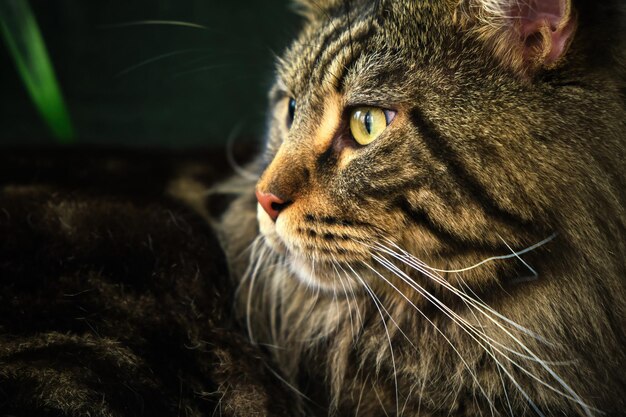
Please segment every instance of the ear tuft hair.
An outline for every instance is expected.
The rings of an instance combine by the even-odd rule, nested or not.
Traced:
[[[340,4],[342,0],[293,0],[293,7],[296,12],[300,15],[304,17],[309,20],[313,20],[317,19],[321,16],[325,16],[328,10]]]
[[[487,43],[503,63],[524,74],[530,75],[540,69],[552,69],[562,62],[573,39],[577,24],[576,14],[570,0],[462,0],[454,16],[458,24],[477,33],[480,39]]]

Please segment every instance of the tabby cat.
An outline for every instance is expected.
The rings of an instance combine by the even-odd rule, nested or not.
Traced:
[[[252,341],[266,348],[284,379],[301,397],[300,409],[306,414],[360,416],[626,416],[626,193],[625,189],[626,85],[621,53],[626,49],[620,0],[315,0],[300,0],[298,4],[307,22],[296,41],[278,61],[276,81],[270,93],[271,114],[265,151],[252,168],[259,176],[232,180],[227,186],[238,194],[223,219],[222,235],[233,275],[240,281],[238,311]]]

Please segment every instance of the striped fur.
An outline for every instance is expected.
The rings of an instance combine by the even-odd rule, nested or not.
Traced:
[[[486,38],[475,29],[488,9],[462,8],[453,0],[304,1],[306,22],[298,38],[279,60],[276,83],[270,94],[270,120],[266,150],[251,169],[259,173],[259,181],[233,180],[242,191],[223,220],[223,237],[235,278],[240,282],[239,311],[253,341],[267,347],[284,379],[302,394],[302,409],[313,415],[405,416],[556,415],[622,415],[626,407],[626,333],[626,217],[624,192],[626,120],[624,71],[616,55],[623,47],[617,2],[605,2],[601,7],[582,0],[572,4],[579,16],[578,30],[565,58],[554,65],[519,72],[491,43],[501,27]],[[345,122],[350,108],[367,104],[397,111],[397,117],[378,140],[366,147],[354,146]],[[290,199],[291,203],[274,222],[255,204],[254,186]],[[287,123],[288,98],[298,100],[294,124]],[[501,47],[515,48],[508,36],[500,35]]]

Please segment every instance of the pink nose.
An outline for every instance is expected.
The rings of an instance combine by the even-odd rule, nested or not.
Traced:
[[[283,200],[277,196],[271,193],[263,193],[256,189],[256,196],[259,203],[272,220],[275,221],[280,213],[289,203]]]

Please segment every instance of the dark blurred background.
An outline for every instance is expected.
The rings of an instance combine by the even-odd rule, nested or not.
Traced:
[[[272,81],[275,57],[283,51],[299,28],[299,19],[292,11],[288,0],[249,0],[227,1],[204,0],[30,0],[30,4],[45,42],[67,105],[76,134],[75,143],[120,146],[190,148],[223,144],[232,133],[245,140],[262,137],[267,91]],[[55,141],[30,99],[9,53],[7,43],[0,39],[0,145],[54,145]],[[205,27],[201,28],[169,24],[154,24],[154,21],[182,22]]]

